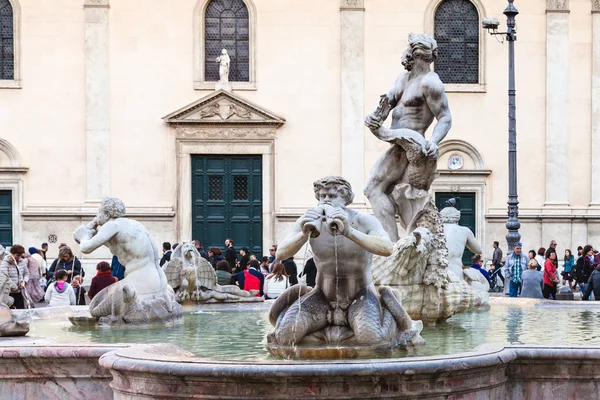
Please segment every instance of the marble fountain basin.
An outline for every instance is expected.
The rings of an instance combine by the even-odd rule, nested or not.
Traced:
[[[35,394],[34,398],[97,398],[135,399],[184,398],[286,398],[440,398],[496,398],[500,399],[539,398],[600,398],[600,385],[596,376],[600,365],[600,304],[593,302],[558,302],[524,299],[491,298],[491,311],[472,312],[452,317],[448,322],[434,327],[425,327],[422,334],[428,345],[410,352],[397,352],[393,357],[326,361],[295,361],[275,359],[265,351],[266,334],[271,328],[266,315],[270,302],[249,304],[199,305],[185,308],[183,324],[161,327],[135,328],[89,328],[72,326],[67,318],[81,311],[80,307],[32,310],[33,320],[28,338],[0,340],[0,392],[12,398],[29,398],[26,393]]]

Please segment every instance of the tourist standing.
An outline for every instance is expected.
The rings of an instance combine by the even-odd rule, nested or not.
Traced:
[[[306,285],[314,288],[316,284],[316,280],[317,270],[315,262],[313,257],[311,257],[305,262],[304,269],[301,275],[305,277],[305,279]]]
[[[111,262],[111,272],[114,277],[119,281],[124,279],[125,275],[126,268],[119,261],[117,256],[113,255]]]
[[[222,259],[216,263],[216,268],[217,284],[223,286],[232,284],[232,279],[231,270],[229,264],[226,260]]]
[[[582,256],[583,252],[583,248],[582,246],[578,246],[577,251],[577,259],[578,259]]]
[[[544,278],[543,273],[537,270],[538,266],[537,262],[534,258],[529,261],[527,270],[523,272],[522,281],[522,288],[520,297],[525,298],[544,298],[542,290],[544,285]]]
[[[522,275],[527,266],[527,257],[522,252],[522,242],[516,242],[513,253],[508,256],[504,268],[504,274],[507,280],[509,280],[509,297],[517,297],[521,289],[522,283]]]
[[[275,262],[276,256],[277,244],[276,246],[275,244],[271,246],[269,250],[270,256],[269,254],[268,260],[269,264],[271,264]]]
[[[48,243],[42,243],[41,248],[42,251],[41,252],[43,258],[46,263],[47,263],[47,259]]]
[[[207,251],[203,248],[200,240],[194,239],[193,242],[196,249],[199,253],[201,257],[202,257],[208,261],[210,261],[209,256]]]
[[[586,286],[585,292],[583,293],[582,300],[590,300],[592,291],[594,294],[594,298],[596,301],[600,301],[600,266],[599,264],[591,274]]]
[[[573,271],[575,264],[575,259],[570,249],[566,249],[565,252],[564,257],[563,270],[561,274],[562,278],[562,283],[564,286],[568,281],[569,288],[573,288]]]
[[[67,306],[76,305],[75,293],[71,285],[67,281],[69,276],[64,269],[59,269],[54,276],[56,281],[49,285],[45,295],[45,300],[49,307]]]
[[[70,283],[72,276],[78,275],[85,276],[85,272],[82,268],[80,261],[74,256],[72,250],[67,246],[62,246],[59,251],[59,258],[55,259],[47,273],[47,277],[49,281],[53,278],[56,271],[63,269],[66,271],[68,277],[66,281]]]
[[[485,277],[489,284],[491,284],[490,280],[490,276],[488,272],[483,267],[482,269],[483,261],[481,255],[474,255],[472,258],[472,263],[471,268],[476,270],[478,271]]]
[[[273,273],[267,276],[264,287],[265,299],[275,299],[279,297],[289,286],[289,279],[285,271],[284,265],[281,263],[276,263],[273,268]]]
[[[576,281],[582,293],[586,292],[587,285],[590,277],[593,270],[593,249],[591,245],[585,245],[582,251],[582,256],[577,260],[575,268]]]
[[[249,249],[247,247],[243,247],[240,249],[240,253],[241,257],[239,261],[238,266],[236,269],[236,273],[239,272],[244,271],[248,266],[249,261],[250,261],[249,253]]]
[[[494,240],[493,244],[494,252],[493,250],[492,265],[492,271],[498,270],[498,274],[497,272],[498,277],[502,280],[504,286],[505,284],[505,280],[501,270],[502,270],[502,261],[503,253],[499,246],[499,242]]]
[[[38,262],[39,268],[39,269],[38,273],[40,277],[44,277],[46,275],[47,271],[47,264],[45,258],[39,253],[43,253],[43,250],[39,250],[34,247],[30,247],[28,250],[30,255]]]
[[[298,284],[298,279],[297,266],[295,262],[294,261],[294,257],[291,257],[283,261],[283,264],[287,275],[288,275],[290,283],[292,286]]]
[[[162,246],[163,254],[159,264],[162,267],[164,264],[169,262],[172,254],[171,245],[169,242],[163,242]]]
[[[4,257],[0,263],[0,273],[6,274],[10,280],[10,295],[13,299],[13,304],[11,308],[20,309],[25,309],[25,303],[22,291],[25,287],[29,279],[29,272],[21,258],[25,252],[24,248],[18,244],[12,246],[8,255]]]
[[[208,252],[209,258],[210,256],[210,261],[213,267],[213,268],[217,269],[217,265],[221,260],[225,260],[220,249],[216,247],[211,247]],[[231,266],[230,264],[229,272],[230,271],[232,271]]]
[[[549,247],[546,251],[545,256],[545,258],[548,258],[551,250],[554,250],[556,253],[557,243],[555,240],[551,240]]]
[[[237,257],[237,253],[234,247],[234,244],[232,239],[229,238],[224,241],[225,246],[225,250],[224,257],[230,264],[230,266],[232,270],[236,268],[237,266],[238,259]]]
[[[85,288],[82,287],[83,279],[80,275],[76,275],[78,276],[73,277],[71,283],[71,285],[74,291],[76,300],[76,304],[74,305],[86,305],[86,301],[85,296],[86,292]]]
[[[536,261],[537,261],[539,266],[542,268],[544,267],[546,258],[545,256],[546,252],[546,248],[540,247],[538,250],[537,254],[535,257]]]
[[[536,257],[537,255],[536,251],[532,249],[528,253],[529,260],[529,264],[531,264],[531,260],[533,260],[535,261],[535,265],[537,265],[537,270],[540,271],[541,269],[541,267],[537,261]]]
[[[88,293],[88,298],[93,299],[96,294],[105,288],[117,282],[117,279],[113,275],[109,264],[105,261],[98,263],[96,268],[97,272],[96,276],[92,279],[90,287]]]
[[[41,301],[44,297],[44,291],[40,284],[40,265],[37,259],[31,256],[31,254],[27,252],[23,254],[22,259],[29,273],[29,279],[26,284],[25,289],[26,295],[28,296],[32,303],[37,303]],[[28,250],[31,252],[37,250],[32,247]]]
[[[557,285],[560,280],[557,276],[557,256],[556,252],[554,248],[550,248],[546,254],[548,254],[544,266],[544,280],[543,297],[547,299],[551,297],[554,300],[556,300]]]

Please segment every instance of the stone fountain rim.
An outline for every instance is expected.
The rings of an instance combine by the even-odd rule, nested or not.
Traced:
[[[169,375],[180,376],[244,377],[260,375],[282,376],[357,376],[390,374],[413,375],[448,373],[452,371],[467,371],[476,368],[498,368],[518,359],[558,359],[562,361],[579,360],[583,357],[590,360],[600,360],[600,346],[561,346],[484,344],[468,352],[448,355],[389,359],[335,360],[310,360],[226,361],[185,356],[179,357],[156,354],[163,345],[138,345],[114,350],[103,355],[99,360],[100,366],[113,370],[140,373],[155,373],[164,374],[167,370]]]

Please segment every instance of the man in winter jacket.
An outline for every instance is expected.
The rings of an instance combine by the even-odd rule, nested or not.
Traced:
[[[593,291],[594,295],[594,299],[600,302],[600,264],[591,274],[588,280],[585,291],[583,294],[582,300],[589,300],[590,296]]]

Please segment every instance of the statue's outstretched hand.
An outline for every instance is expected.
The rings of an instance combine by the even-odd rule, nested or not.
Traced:
[[[365,125],[372,131],[376,131],[382,126],[383,122],[380,118],[371,113],[366,117],[365,121]]]
[[[332,219],[339,220],[343,225],[343,231],[337,233],[345,236],[348,234],[350,229],[348,215],[342,208],[334,208],[327,216],[328,220],[334,220]]]
[[[92,238],[96,233],[96,230],[82,225],[73,233],[73,237],[75,241],[80,245],[82,240],[88,240]]]

